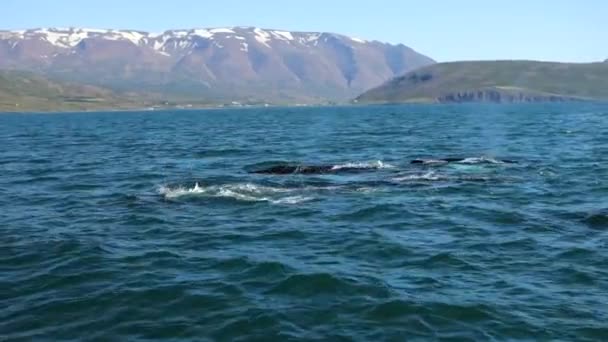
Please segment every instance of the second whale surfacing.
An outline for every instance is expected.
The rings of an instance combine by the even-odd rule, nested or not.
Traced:
[[[374,164],[360,163],[352,163],[340,165],[322,165],[292,164],[285,164],[265,165],[259,169],[248,170],[249,173],[256,174],[283,175],[297,174],[306,175],[338,174],[341,173],[357,173],[375,171],[387,168],[394,168],[389,164],[385,164],[379,162]],[[506,159],[497,159],[485,157],[473,157],[469,158],[452,158],[430,159],[416,159],[411,161],[410,164],[417,164],[433,166],[434,165],[443,165],[452,163],[465,165],[496,164],[515,164],[517,161]]]
[[[266,166],[259,169],[249,170],[248,173],[259,174],[271,174],[280,175],[299,174],[310,175],[327,174],[350,173],[356,173],[369,171],[388,168],[392,168],[392,165],[379,162],[373,163],[350,163],[339,165],[317,165],[295,164],[282,164]]]
[[[286,165],[279,165],[259,170],[251,171],[249,173],[262,174],[275,174],[279,175],[294,174],[319,174],[332,173],[333,166],[323,165],[314,166],[314,165],[307,166],[307,165],[298,166]]]
[[[412,164],[434,165],[438,165],[451,163],[468,164],[516,164],[518,161],[507,159],[497,159],[485,157],[470,157],[468,158],[452,158],[430,159],[415,159],[410,162]]]

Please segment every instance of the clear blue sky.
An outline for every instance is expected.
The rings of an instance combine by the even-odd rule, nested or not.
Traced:
[[[336,32],[363,38],[405,44],[440,61],[487,59],[532,59],[580,62],[604,60],[608,57],[608,0],[417,0],[238,0],[0,0],[2,16],[0,29],[16,29],[55,26],[68,26],[102,28],[127,28],[158,32],[174,28],[237,26],[253,26],[291,30]]]

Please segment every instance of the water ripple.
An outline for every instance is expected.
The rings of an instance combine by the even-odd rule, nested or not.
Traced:
[[[490,341],[548,340],[605,341],[608,316],[608,217],[604,198],[608,198],[607,107],[603,104],[540,104],[532,105],[395,106],[328,108],[291,108],[173,112],[4,115],[0,117],[0,315],[0,340],[138,340],[207,341],[332,340],[340,341],[461,340]],[[328,174],[251,175],[251,169],[278,164],[335,165]],[[452,157],[468,158],[461,163],[410,164],[412,159]],[[500,163],[505,158],[518,163]]]

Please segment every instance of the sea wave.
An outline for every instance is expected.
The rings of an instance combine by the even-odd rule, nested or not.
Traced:
[[[289,196],[287,197],[281,198],[274,200],[270,200],[271,203],[276,204],[297,204],[310,201],[314,199],[314,197],[308,196]]]
[[[448,163],[448,161],[440,159],[428,159],[424,160],[421,160],[421,164],[426,165],[443,165]],[[419,160],[415,161],[418,162],[418,161]]]
[[[161,186],[158,191],[165,199],[178,199],[183,197],[198,196],[230,198],[242,201],[255,202],[269,202],[275,204],[296,204],[312,200],[313,197],[300,195],[286,196],[280,196],[283,194],[293,192],[298,189],[264,186],[251,183],[227,184],[218,185],[202,186],[197,182],[193,187],[177,186],[173,187],[169,186]]]
[[[466,158],[461,161],[457,162],[459,163],[464,164],[505,164],[505,162],[491,157],[482,156],[480,157],[472,157]]]
[[[417,174],[411,174],[392,178],[393,181],[400,182],[409,182],[424,181],[428,182],[443,181],[466,182],[483,182],[495,180],[497,181],[501,179],[500,178],[485,176],[454,175],[450,175],[440,174],[434,171],[429,171],[429,172]]]
[[[416,159],[411,163],[433,166],[441,166],[449,163],[458,164],[512,164],[517,163],[516,161],[504,159],[505,160],[497,159],[492,157],[484,156],[480,156],[478,157],[468,157],[460,159],[460,158],[431,159]]]
[[[351,169],[388,169],[395,168],[395,166],[391,164],[379,160],[372,162],[350,162],[342,164],[333,165],[332,170]]]
[[[434,171],[430,171],[422,174],[412,174],[393,178],[394,181],[430,181],[447,180],[448,178],[447,176],[441,175],[437,173]]]

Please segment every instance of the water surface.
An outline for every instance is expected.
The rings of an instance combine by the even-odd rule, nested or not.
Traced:
[[[608,106],[599,104],[522,105],[400,106],[331,108],[286,108],[128,113],[100,113],[0,115],[0,340],[214,340],[237,341],[334,340],[338,341],[401,340],[608,340]],[[355,173],[316,175],[250,175],[250,169],[279,162],[357,166],[370,169]],[[506,158],[519,161],[515,164],[478,162],[443,165],[410,165],[411,159],[439,157]]]

